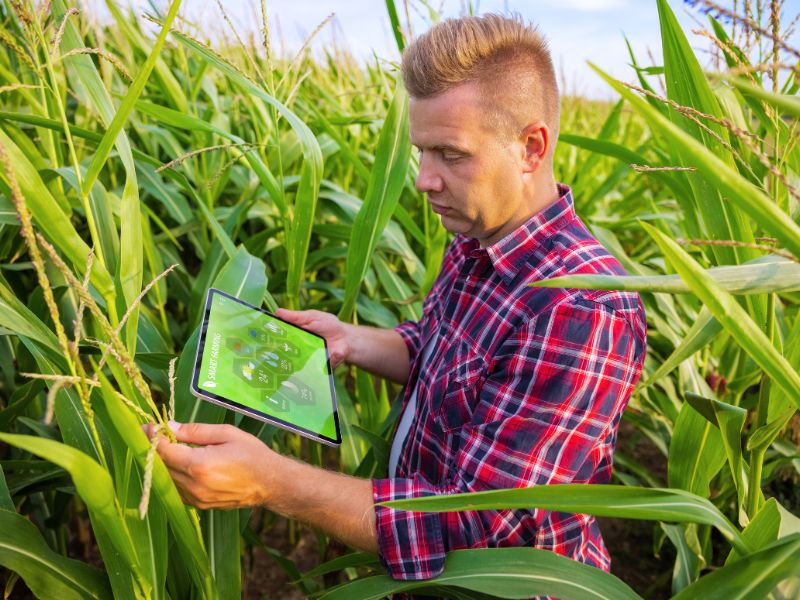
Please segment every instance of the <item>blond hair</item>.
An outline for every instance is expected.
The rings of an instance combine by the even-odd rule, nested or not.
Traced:
[[[495,14],[444,20],[416,39],[405,50],[402,57],[402,75],[406,87],[412,97],[421,99],[433,97],[464,83],[476,82],[480,87],[482,98],[493,117],[491,125],[503,129],[510,135],[518,135],[523,127],[532,120],[542,119],[550,129],[554,148],[558,130],[559,114],[559,96],[555,72],[546,39],[535,26],[526,24],[518,14],[508,17]]]

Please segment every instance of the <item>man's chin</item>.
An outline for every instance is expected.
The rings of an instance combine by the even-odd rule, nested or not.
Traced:
[[[439,215],[442,226],[449,232],[455,234],[469,235],[471,228],[470,224],[450,214],[445,214],[443,215]]]

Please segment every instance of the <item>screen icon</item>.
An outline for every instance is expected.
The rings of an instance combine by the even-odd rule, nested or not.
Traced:
[[[264,328],[268,330],[271,334],[277,337],[281,337],[281,338],[286,336],[286,329],[277,323],[273,321],[268,321],[264,324]]]

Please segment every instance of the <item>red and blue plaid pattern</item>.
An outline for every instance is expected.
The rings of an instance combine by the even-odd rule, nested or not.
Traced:
[[[476,240],[458,235],[446,252],[438,279],[426,299],[421,320],[397,326],[409,349],[412,365],[404,403],[417,385],[417,409],[399,459],[396,478],[373,480],[374,502],[425,496],[564,483],[608,483],[619,420],[641,371],[646,341],[646,320],[637,293],[528,287],[529,282],[569,274],[625,274],[621,266],[591,234],[575,213],[570,188],[560,185],[560,198],[495,245],[481,249]],[[380,560],[395,579],[424,579],[437,576],[443,569],[445,551],[465,548],[527,546],[547,549],[608,571],[610,560],[594,517],[538,510],[492,510],[445,513],[419,513],[376,507]],[[428,342],[435,345],[426,364],[421,364],[422,350]]]

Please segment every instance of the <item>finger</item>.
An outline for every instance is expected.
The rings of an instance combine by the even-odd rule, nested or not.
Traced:
[[[225,443],[241,431],[231,425],[212,424],[202,423],[185,423],[183,424],[170,421],[169,426],[178,441],[200,445],[211,445]]]
[[[163,437],[156,448],[159,455],[169,470],[174,471],[178,471],[184,473],[188,473],[189,465],[194,461],[193,453],[199,451],[183,444],[175,443],[171,443]]]
[[[310,318],[306,311],[296,311],[280,308],[274,313],[280,318],[292,323],[299,325],[306,325],[310,320]]]
[[[162,428],[154,423],[146,423],[141,425],[141,427],[148,439],[152,441],[156,434],[158,427],[163,435],[163,428]]]

